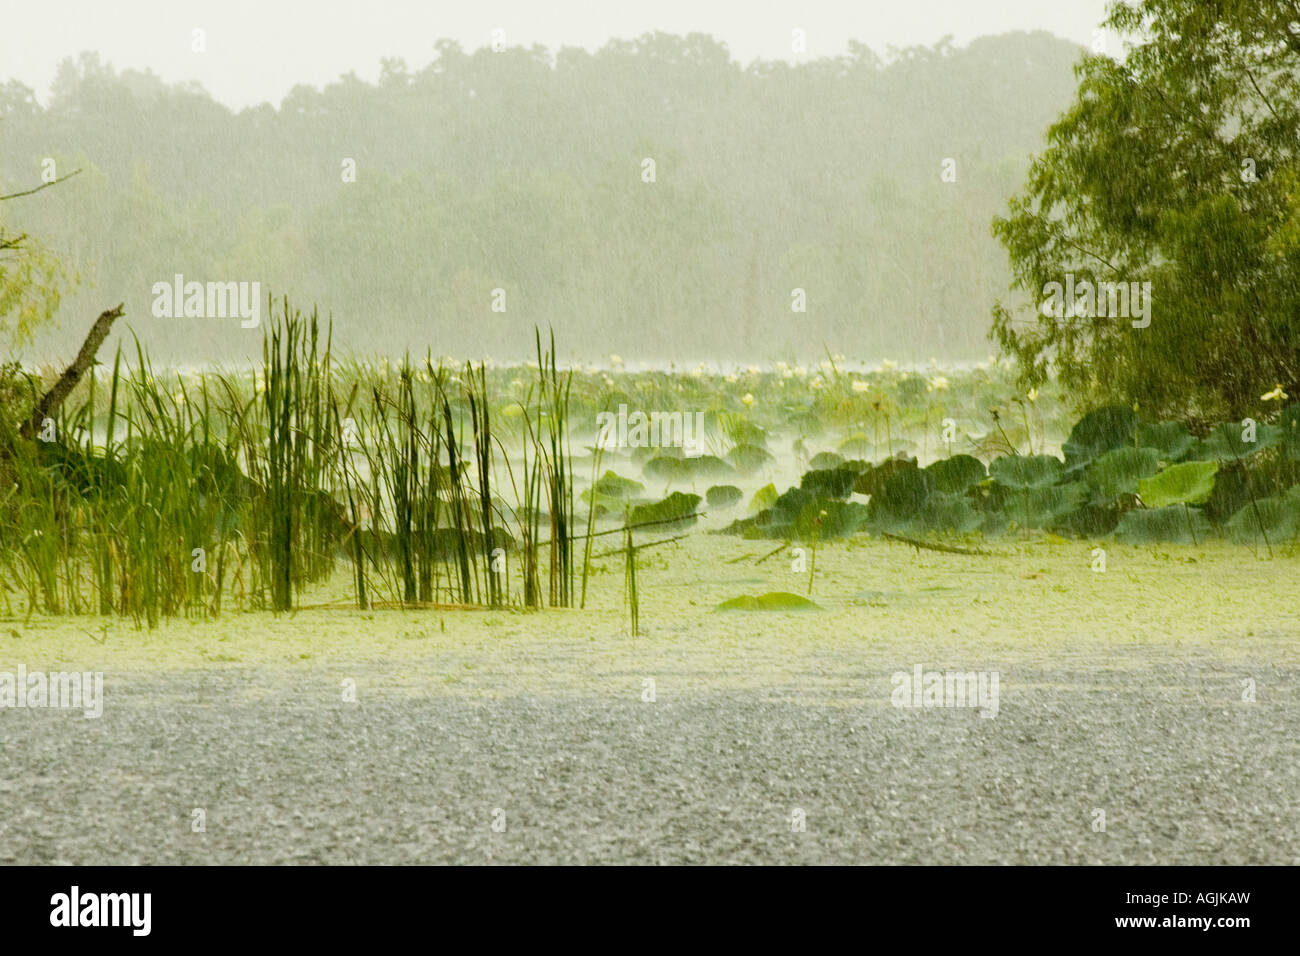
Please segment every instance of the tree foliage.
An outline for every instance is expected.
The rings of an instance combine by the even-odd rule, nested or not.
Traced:
[[[36,328],[53,319],[61,301],[64,286],[69,276],[63,262],[46,247],[23,234],[6,231],[4,220],[0,216],[0,336],[15,345],[29,339]]]
[[[1052,370],[1087,397],[1109,396],[1140,403],[1145,411],[1205,420],[1258,412],[1261,394],[1280,384],[1293,395],[1300,380],[1300,156],[1300,5],[1290,0],[1262,4],[1248,0],[1146,0],[1112,5],[1105,27],[1133,40],[1122,63],[1102,54],[1086,54],[1075,69],[1079,82],[1075,103],[1048,131],[1046,149],[1033,160],[1026,184],[993,228],[1010,255],[1016,289],[1028,294],[1035,312],[997,303],[992,334],[1003,350],[1020,359],[1027,385],[1041,383]],[[1127,318],[1047,315],[1040,307],[1047,285],[1068,275],[1091,282],[1151,282],[1151,325],[1137,329]]]

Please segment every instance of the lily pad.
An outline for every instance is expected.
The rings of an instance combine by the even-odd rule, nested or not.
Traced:
[[[1090,486],[1096,490],[1103,499],[1109,500],[1117,498],[1122,494],[1138,493],[1139,482],[1155,474],[1159,468],[1160,453],[1156,449],[1124,447],[1108,451],[1092,460],[1086,470],[1087,480]]]
[[[773,460],[773,456],[763,447],[753,444],[742,443],[735,446],[726,456],[726,461],[739,473],[743,475],[753,474],[769,464]]]
[[[687,458],[668,455],[658,455],[645,463],[643,471],[647,477],[669,484],[678,483],[688,483],[693,480],[694,472]]]
[[[1147,509],[1158,509],[1166,506],[1183,504],[1196,505],[1204,504],[1213,493],[1218,465],[1216,461],[1194,461],[1172,465],[1156,475],[1144,479],[1139,483],[1138,492]]]
[[[980,460],[968,454],[959,454],[948,458],[935,461],[925,469],[934,480],[935,488],[939,491],[951,494],[960,494],[987,478],[987,469]]]
[[[983,519],[964,496],[936,491],[930,495],[912,520],[911,525],[915,531],[943,534],[966,534],[981,527]]]
[[[1005,510],[1006,517],[1023,527],[1046,528],[1055,525],[1066,515],[1077,510],[1087,500],[1089,492],[1087,484],[1083,482],[1073,482],[1055,486],[1029,488],[1013,495]]]
[[[1121,518],[1115,532],[1116,539],[1124,543],[1139,545],[1161,542],[1180,543],[1202,542],[1210,533],[1210,526],[1203,513],[1196,509],[1189,509],[1179,505],[1157,508],[1138,508],[1125,513]]]
[[[823,610],[820,606],[805,597],[787,592],[771,592],[756,596],[744,595],[723,602],[716,607],[715,611],[819,611]]]
[[[857,493],[877,497],[883,494],[890,479],[896,474],[902,472],[917,472],[917,464],[914,459],[902,458],[887,459],[876,466],[868,466],[859,473],[854,489]]]
[[[815,470],[822,470],[835,468],[842,464],[845,460],[842,456],[833,452],[824,452],[814,455],[810,462],[810,467]]]
[[[1051,530],[1067,536],[1083,538],[1096,538],[1109,535],[1114,532],[1123,512],[1118,504],[1114,502],[1096,503],[1088,502],[1073,511],[1059,517],[1051,526]]]
[[[584,491],[581,496],[583,501],[590,503],[594,491],[598,505],[614,505],[632,498],[644,491],[644,485],[637,481],[620,476],[611,470],[607,470],[596,482],[594,486]]]
[[[717,485],[709,488],[706,492],[706,499],[710,508],[719,510],[733,507],[742,499],[743,494],[739,488],[731,485]]]
[[[1005,486],[1014,489],[1043,488],[1056,484],[1061,477],[1064,469],[1062,461],[1052,456],[1042,455],[1014,455],[997,458],[989,465],[989,475]]]
[[[864,433],[859,431],[851,434],[837,445],[836,451],[844,457],[870,459],[874,457],[874,442]]]
[[[914,466],[897,469],[888,479],[880,493],[872,495],[869,505],[873,524],[882,530],[903,527],[919,512],[933,489],[933,478]]]
[[[818,498],[803,506],[793,524],[793,535],[806,541],[816,537],[822,540],[847,537],[857,532],[867,524],[869,512],[867,506],[860,503]]]
[[[1197,440],[1181,421],[1165,421],[1157,423],[1139,422],[1135,429],[1135,441],[1138,446],[1154,448],[1158,451],[1162,460],[1168,462],[1176,462],[1181,460],[1197,445]]]
[[[772,482],[756,491],[751,500],[748,510],[753,513],[764,511],[773,507],[780,496]]]
[[[1101,407],[1085,414],[1074,426],[1063,448],[1066,467],[1072,469],[1081,466],[1110,450],[1132,444],[1135,425],[1135,414],[1130,407],[1114,405]]]
[[[802,477],[800,487],[823,497],[844,500],[853,492],[858,475],[855,471],[843,468],[807,471]]]
[[[1253,504],[1247,504],[1229,519],[1223,529],[1229,539],[1238,544],[1258,544],[1266,538],[1272,544],[1294,541],[1300,532],[1300,498],[1286,495],[1261,499]]]
[[[654,522],[664,528],[685,526],[697,520],[694,514],[701,500],[700,495],[675,492],[662,500],[652,504],[635,506],[631,511],[629,517],[629,524],[636,525]]]
[[[1200,442],[1197,450],[1198,458],[1231,461],[1248,458],[1280,442],[1284,435],[1280,429],[1262,423],[1255,425],[1253,441],[1246,441],[1250,436],[1249,431],[1238,422],[1226,422],[1215,425],[1207,437]]]

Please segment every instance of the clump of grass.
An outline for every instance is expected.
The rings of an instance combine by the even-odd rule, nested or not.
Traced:
[[[596,510],[599,500],[597,475],[599,475],[604,449],[598,441],[593,447],[593,458],[590,496],[584,544],[581,587],[580,608],[585,608],[592,555]]]
[[[545,441],[541,446],[541,459],[544,465],[551,530],[550,545],[550,602],[552,606],[572,607],[574,584],[573,540],[571,534],[571,518],[574,508],[574,486],[567,428],[572,372],[561,375],[557,370],[554,335],[552,330],[549,350],[543,354],[539,330],[535,330],[539,370],[539,408],[545,410]],[[539,420],[537,433],[540,438],[542,421]]]

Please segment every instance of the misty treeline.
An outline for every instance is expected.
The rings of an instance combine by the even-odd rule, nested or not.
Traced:
[[[91,53],[62,63],[45,105],[17,81],[0,87],[0,193],[37,182],[51,158],[59,175],[80,167],[77,179],[2,208],[7,230],[38,236],[80,279],[64,296],[57,327],[38,329],[27,356],[68,355],[104,302],[126,302],[126,321],[159,360],[239,360],[259,350],[263,333],[241,329],[237,320],[152,317],[151,285],[182,273],[188,281],[260,281],[264,291],[314,301],[334,318],[336,343],[360,349],[513,358],[526,357],[534,326],[553,326],[572,358],[597,359],[613,352],[660,360],[816,358],[825,346],[856,359],[986,356],[990,302],[1006,294],[1011,270],[989,224],[1023,180],[1045,129],[1071,101],[1078,46],[1040,32],[877,54],[856,42],[843,57],[741,65],[711,37],[656,34],[608,44],[598,51],[527,49],[465,51],[452,41],[431,42],[426,66],[386,60],[375,85],[349,74],[322,90],[298,86],[280,103],[232,112],[194,84],[167,84],[148,72],[116,69]],[[492,312],[493,289],[505,289],[505,313]],[[806,313],[791,310],[796,287],[807,293]],[[654,159],[654,183],[645,182],[645,159]],[[955,183],[941,175],[954,159]]]

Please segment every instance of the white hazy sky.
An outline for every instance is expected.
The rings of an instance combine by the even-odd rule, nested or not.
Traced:
[[[949,34],[959,46],[983,34],[1042,29],[1085,45],[1092,42],[1092,31],[1104,17],[1106,0],[659,0],[234,0],[0,0],[0,79],[16,79],[35,89],[42,102],[61,59],[92,49],[117,68],[150,69],[167,81],[197,80],[218,100],[237,109],[267,100],[276,104],[297,82],[321,86],[350,71],[373,82],[381,57],[401,57],[414,69],[432,60],[434,40],[448,36],[470,50],[489,44],[493,28],[504,29],[507,45],[579,46],[594,50],[612,37],[629,38],[654,29],[673,33],[706,32],[725,42],[737,60],[791,58],[791,30],[796,27],[806,30],[809,57],[842,53],[848,39],[857,39],[882,54],[887,46],[929,45]],[[200,54],[190,50],[193,29],[206,30],[207,52]]]

